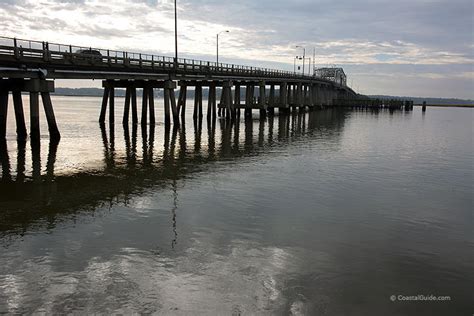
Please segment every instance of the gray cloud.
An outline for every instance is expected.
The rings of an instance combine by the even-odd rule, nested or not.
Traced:
[[[285,1],[279,0],[241,1],[219,0],[178,0],[180,27],[180,50],[183,57],[202,59],[215,59],[212,55],[216,28],[228,28],[233,31],[222,39],[222,61],[289,69],[293,69],[293,57],[300,52],[295,49],[296,44],[307,46],[309,56],[315,47],[318,65],[333,64],[343,65],[359,84],[378,93],[382,90],[400,86],[394,93],[401,94],[409,88],[408,83],[417,78],[431,83],[433,88],[424,85],[421,95],[474,97],[469,86],[473,84],[474,41],[473,36],[473,2],[469,0],[421,0],[417,1],[357,0],[305,0]],[[160,54],[172,54],[173,29],[170,24],[173,17],[173,0],[147,0],[93,3],[86,0],[45,0],[40,3],[23,0],[0,0],[0,18],[4,22],[2,28],[7,36],[29,36],[33,32],[43,40],[54,40],[44,36],[55,34],[55,40],[81,45],[91,45],[90,40],[97,39],[98,45],[107,45],[111,48],[143,51]],[[458,91],[453,95],[453,89],[439,90],[438,85],[442,81],[446,86],[467,87],[462,93]],[[401,82],[387,85],[371,80],[374,75]],[[54,14],[63,11],[65,15]],[[82,18],[75,18],[79,13]]]

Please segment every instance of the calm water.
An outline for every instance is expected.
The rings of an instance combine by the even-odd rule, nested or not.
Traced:
[[[62,134],[60,144],[49,144],[45,124],[41,146],[16,143],[14,121],[10,120],[7,143],[0,149],[2,173],[0,197],[0,313],[124,313],[247,315],[259,314],[330,315],[472,315],[474,309],[473,160],[473,109],[429,109],[425,116],[417,107],[414,112],[376,113],[326,110],[229,126],[220,120],[213,126],[195,126],[189,118],[185,129],[166,131],[161,124],[152,129],[124,130],[119,123],[113,130],[101,129],[97,122],[100,98],[55,97],[53,101]],[[391,302],[391,295],[420,295],[451,296],[450,302]]]

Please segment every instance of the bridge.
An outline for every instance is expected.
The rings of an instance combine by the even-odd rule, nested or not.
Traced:
[[[142,102],[140,124],[156,124],[155,107],[155,89],[164,90],[164,121],[167,126],[183,124],[185,120],[187,93],[189,88],[194,88],[194,100],[193,119],[201,121],[203,117],[203,88],[208,88],[207,120],[215,120],[220,114],[230,121],[236,120],[243,109],[246,118],[251,118],[253,110],[258,110],[261,117],[274,114],[276,108],[280,114],[286,114],[292,111],[304,111],[333,105],[344,100],[357,99],[357,94],[344,84],[318,77],[288,71],[195,60],[113,50],[108,50],[12,38],[0,37],[0,139],[5,139],[9,94],[12,93],[18,138],[23,140],[27,137],[22,98],[22,93],[29,93],[30,119],[30,139],[35,140],[40,138],[39,109],[39,97],[41,96],[51,138],[60,138],[60,134],[56,121],[50,93],[54,91],[54,79],[81,79],[102,80],[104,91],[99,119],[99,123],[105,123],[108,111],[109,124],[115,124],[115,91],[120,88],[126,91],[122,123],[128,125],[131,121],[133,125],[139,124],[137,98],[137,89],[142,90]],[[175,91],[178,86],[180,90],[176,99]]]

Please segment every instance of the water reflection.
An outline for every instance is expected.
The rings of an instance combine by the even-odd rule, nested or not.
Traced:
[[[60,145],[43,143],[42,147],[15,143],[2,144],[1,166],[0,231],[2,254],[0,258],[0,313],[101,314],[167,313],[190,314],[280,314],[337,315],[351,313],[356,315],[447,314],[453,310],[470,311],[472,279],[469,273],[472,266],[472,201],[469,197],[472,153],[458,135],[452,133],[452,121],[465,123],[465,113],[453,121],[442,119],[445,124],[432,139],[425,138],[426,132],[441,124],[430,114],[423,124],[432,124],[426,128],[404,115],[329,111],[319,111],[231,123],[225,120],[168,129],[158,125],[154,128],[88,125],[97,136],[97,145],[89,149],[100,167],[67,169],[66,148],[79,139],[63,137]],[[395,304],[388,298],[395,293],[452,295],[453,303]],[[451,183],[455,184],[456,192],[445,189]],[[441,162],[439,152],[446,154]]]
[[[165,186],[172,182],[176,194],[176,180],[198,171],[204,171],[207,165],[215,161],[237,159],[257,155],[273,154],[271,148],[282,146],[308,133],[319,130],[330,131],[329,135],[337,136],[345,118],[344,112],[333,111],[298,113],[288,116],[269,117],[265,120],[209,121],[206,127],[207,137],[203,138],[203,122],[194,121],[192,137],[188,140],[186,127],[165,127],[162,131],[163,147],[155,148],[156,126],[120,126],[100,124],[100,131],[103,147],[103,170],[55,175],[55,165],[59,143],[49,142],[45,173],[42,173],[41,152],[40,143],[31,142],[31,175],[26,175],[26,142],[17,142],[17,173],[12,175],[9,153],[6,141],[1,144],[0,150],[2,170],[1,186],[2,194],[0,200],[3,220],[0,229],[2,233],[23,233],[34,223],[47,217],[50,229],[63,216],[69,215],[76,210],[93,209],[103,203],[125,203],[134,195],[154,186]],[[116,128],[123,128],[123,152],[116,152],[117,141],[115,133]],[[173,226],[176,227],[176,205],[173,209]],[[277,124],[278,141],[274,139],[275,119]],[[138,153],[138,142],[141,142],[141,154]],[[137,134],[141,128],[141,139]]]

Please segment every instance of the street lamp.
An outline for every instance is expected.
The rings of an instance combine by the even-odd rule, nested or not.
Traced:
[[[306,51],[304,47],[300,46],[296,46],[296,48],[302,48],[303,50],[303,76],[305,72],[305,57]]]
[[[231,31],[227,30],[223,30],[225,31],[222,31],[218,33],[217,34],[217,39],[216,44],[217,44],[216,46],[217,50],[216,54],[217,58],[217,66],[218,68],[219,60],[219,35],[223,33],[228,33]]]
[[[177,0],[174,0],[174,7],[175,25],[175,65],[177,68],[178,58],[178,34],[177,17]]]

